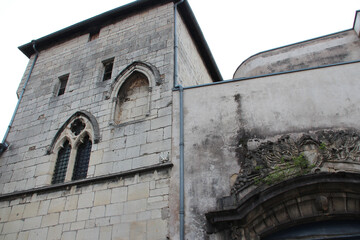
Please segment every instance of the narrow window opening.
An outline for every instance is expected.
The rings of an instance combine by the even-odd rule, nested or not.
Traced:
[[[100,30],[96,30],[98,31],[90,32],[89,37],[89,38],[88,42],[92,41],[98,38],[99,36],[99,34]]]
[[[68,141],[65,141],[62,148],[59,150],[57,159],[53,176],[52,180],[52,184],[60,183],[64,182],[67,170],[68,164],[69,159],[71,150],[71,146]]]
[[[86,136],[83,140],[83,141],[79,146],[77,152],[76,159],[73,172],[72,180],[77,180],[86,178],[87,174],[90,156],[91,151],[92,143],[88,136]]]
[[[59,77],[60,85],[58,93],[58,96],[63,95],[65,92],[66,86],[68,81],[69,75],[68,73],[67,75],[66,75]]]
[[[111,79],[112,72],[113,68],[114,58],[108,60],[104,61],[103,60],[104,72],[103,77],[103,81]]]

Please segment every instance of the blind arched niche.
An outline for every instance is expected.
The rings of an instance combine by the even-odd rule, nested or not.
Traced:
[[[149,81],[145,75],[137,71],[135,71],[128,77],[122,85],[118,93],[116,100],[116,105],[115,109],[114,120],[115,124],[119,124],[144,118],[149,114]]]
[[[126,123],[141,121],[150,117],[151,117],[151,108],[153,89],[161,84],[161,78],[159,72],[155,67],[148,63],[140,62],[134,62],[120,72],[112,84],[110,98],[112,101],[112,110],[110,124],[120,125]]]

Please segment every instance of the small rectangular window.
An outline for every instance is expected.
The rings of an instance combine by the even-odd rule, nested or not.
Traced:
[[[103,61],[104,71],[103,77],[103,81],[110,79],[111,79],[112,72],[113,68],[114,58],[113,58],[111,59],[110,59]]]
[[[97,30],[89,33],[89,38],[88,42],[92,41],[98,38],[99,38],[99,36],[100,30]]]
[[[66,87],[68,80],[69,74],[59,77],[60,85],[58,93],[58,96],[63,95],[65,92]]]

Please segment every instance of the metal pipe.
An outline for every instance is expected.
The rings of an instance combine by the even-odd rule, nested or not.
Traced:
[[[184,146],[184,128],[183,93],[183,89],[182,85],[178,82],[178,46],[177,23],[177,6],[185,1],[182,0],[174,4],[174,84],[174,88],[178,88],[180,90],[179,95],[179,100],[180,130],[180,140],[179,145],[180,157],[179,162],[180,168],[179,179],[180,183],[179,188],[179,195],[180,207],[179,211],[180,225],[180,240],[185,240],[185,221],[184,214],[185,216],[184,203]]]
[[[38,57],[39,53],[37,50],[35,45],[36,45],[35,41],[33,40],[32,42],[33,48],[35,52],[35,56],[33,62],[29,71],[29,73],[22,89],[22,91],[17,102],[17,104],[14,111],[11,119],[5,134],[3,138],[2,142],[0,145],[0,154],[1,154],[8,148],[8,144],[6,143],[6,139],[8,135],[15,118],[16,113],[18,109],[23,96],[27,85],[34,67]]]

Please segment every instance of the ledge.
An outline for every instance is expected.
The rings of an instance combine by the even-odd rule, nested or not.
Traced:
[[[163,163],[139,168],[112,174],[84,179],[68,182],[51,185],[27,190],[19,191],[11,193],[5,194],[0,195],[0,201],[22,197],[26,197],[27,195],[31,195],[35,193],[51,192],[65,189],[69,189],[73,186],[80,186],[93,184],[120,178],[131,175],[134,175],[140,173],[148,172],[156,170],[168,169],[173,167],[173,163],[169,162],[167,163]]]

